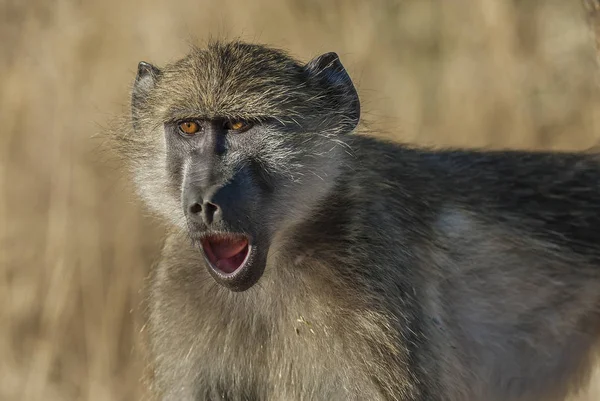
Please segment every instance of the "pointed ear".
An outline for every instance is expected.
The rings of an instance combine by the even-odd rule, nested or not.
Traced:
[[[147,62],[141,61],[138,65],[138,69],[135,81],[133,87],[131,103],[132,113],[132,118],[134,129],[139,129],[139,120],[142,112],[145,107],[149,95],[151,91],[155,86],[162,72],[158,68]]]
[[[325,90],[333,107],[338,111],[342,118],[339,122],[342,129],[346,132],[353,130],[358,124],[360,117],[360,101],[356,90],[349,75],[335,52],[329,52],[315,58],[306,64],[305,68],[310,77],[319,83]]]

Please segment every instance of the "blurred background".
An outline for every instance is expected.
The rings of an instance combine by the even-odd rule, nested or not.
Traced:
[[[127,112],[129,91],[138,60],[146,60],[161,65],[184,55],[191,43],[202,44],[210,37],[261,42],[285,48],[304,61],[327,51],[337,51],[357,85],[372,135],[429,146],[446,146],[580,150],[595,146],[600,138],[600,99],[593,43],[579,0],[217,0],[86,1],[82,0],[0,0],[0,400],[138,400],[146,398],[140,378],[144,366],[143,331],[140,303],[145,278],[157,256],[162,230],[133,196],[121,166],[104,151],[98,135],[116,115]],[[589,391],[577,400],[600,401],[600,376],[596,376]]]

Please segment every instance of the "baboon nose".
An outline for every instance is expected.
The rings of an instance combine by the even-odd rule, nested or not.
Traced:
[[[209,225],[216,221],[218,221],[221,215],[219,206],[214,203],[210,202],[205,202],[202,208],[203,210],[202,217],[205,224]]]
[[[221,214],[220,209],[218,205],[212,202],[206,201],[202,203],[194,201],[189,204],[188,209],[188,214],[189,218],[198,222],[203,221],[206,225],[210,225],[219,220]]]
[[[242,185],[243,181],[238,179],[233,179],[223,186],[214,186],[207,189],[202,187],[189,184],[185,186],[182,196],[182,206],[187,219],[191,222],[207,225],[214,225],[218,223],[227,223],[231,224],[242,220],[244,211],[243,204],[245,199]]]

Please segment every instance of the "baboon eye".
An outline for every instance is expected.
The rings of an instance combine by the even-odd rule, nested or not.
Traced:
[[[193,121],[184,121],[179,124],[179,128],[181,132],[187,135],[193,135],[199,132],[200,128],[199,124]]]
[[[247,130],[252,127],[253,124],[251,122],[240,120],[229,120],[225,122],[225,127],[227,130],[234,131],[242,132]]]

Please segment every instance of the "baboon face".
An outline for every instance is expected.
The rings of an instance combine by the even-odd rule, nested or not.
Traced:
[[[132,96],[132,132],[123,137],[139,191],[144,199],[152,208],[189,233],[189,237],[203,254],[210,272],[217,282],[236,292],[248,289],[260,278],[265,267],[269,250],[276,235],[306,216],[312,206],[321,199],[335,182],[344,151],[339,137],[354,130],[359,118],[359,100],[350,78],[335,53],[327,53],[303,65],[278,50],[235,42],[210,44],[207,49],[195,49],[186,57],[162,69],[140,62]]]

